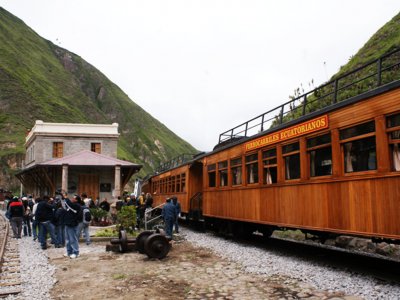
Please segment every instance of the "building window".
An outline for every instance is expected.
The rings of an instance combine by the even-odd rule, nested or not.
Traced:
[[[241,185],[242,183],[242,159],[240,158],[236,158],[238,159],[234,159],[230,160],[231,169],[232,179],[232,185]]]
[[[307,150],[309,159],[310,169],[310,177],[315,177],[319,176],[332,175],[332,159],[331,138],[330,133],[308,139],[307,142]]]
[[[208,179],[209,187],[216,187],[216,165],[214,164],[207,166],[208,174]]]
[[[219,184],[221,187],[229,185],[228,184],[228,162],[226,161],[222,161],[224,162],[219,162],[218,165],[219,180]]]
[[[389,116],[387,119],[387,125],[389,137],[389,140],[392,171],[400,171],[400,114],[395,114],[397,115]]]
[[[53,142],[53,158],[59,158],[63,157],[63,142]]]
[[[345,172],[348,173],[371,170],[375,170],[377,167],[375,132],[375,121],[371,121],[353,127],[344,129],[340,131],[340,138],[344,152],[344,158]]]
[[[101,154],[101,143],[91,143],[91,151],[94,152]]]
[[[265,151],[264,150],[262,154],[263,160],[263,183],[266,184],[270,184],[277,183],[277,159],[276,148],[272,149],[270,149]]]
[[[247,184],[251,184],[258,183],[258,154],[256,153],[245,157],[246,167],[246,174]]]
[[[300,159],[299,146],[299,142],[294,142],[296,143],[289,144],[282,147],[282,153],[284,158],[285,166],[285,179],[288,180],[296,179],[300,178]]]

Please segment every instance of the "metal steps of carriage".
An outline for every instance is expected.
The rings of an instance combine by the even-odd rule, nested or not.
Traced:
[[[22,289],[22,282],[20,268],[20,259],[17,240],[9,236],[7,242],[1,266],[0,281],[0,298],[8,297],[8,295],[21,293]]]

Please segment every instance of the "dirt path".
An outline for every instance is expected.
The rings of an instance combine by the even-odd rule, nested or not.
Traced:
[[[238,264],[222,259],[206,249],[193,247],[189,242],[174,242],[168,257],[162,260],[150,259],[138,253],[130,253],[122,254],[105,252],[105,244],[81,245],[81,256],[74,260],[63,257],[64,249],[48,249],[50,262],[58,267],[55,274],[57,282],[51,293],[54,299],[216,299],[295,299],[301,298],[326,299],[334,297],[338,299],[359,299],[355,297],[345,297],[340,294],[330,294],[324,291],[317,291],[306,285],[293,279],[276,276],[255,275],[243,272]]]

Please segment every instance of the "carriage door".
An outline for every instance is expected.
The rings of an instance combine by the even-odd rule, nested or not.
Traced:
[[[78,192],[80,196],[82,193],[86,193],[88,197],[89,197],[94,200],[98,197],[99,197],[99,176],[95,174],[80,174],[79,177],[78,188]]]

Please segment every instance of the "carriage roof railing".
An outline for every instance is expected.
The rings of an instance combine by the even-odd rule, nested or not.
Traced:
[[[193,159],[193,158],[195,154],[182,154],[174,158],[169,161],[159,165],[159,166],[155,171],[156,174],[160,173],[165,171],[179,166]]]
[[[285,123],[299,118],[352,97],[369,91],[383,85],[400,79],[400,48],[378,58],[366,64],[336,78],[306,93],[294,98],[287,102],[254,118],[239,125],[220,134],[219,139],[219,144],[234,139],[251,136]]]

